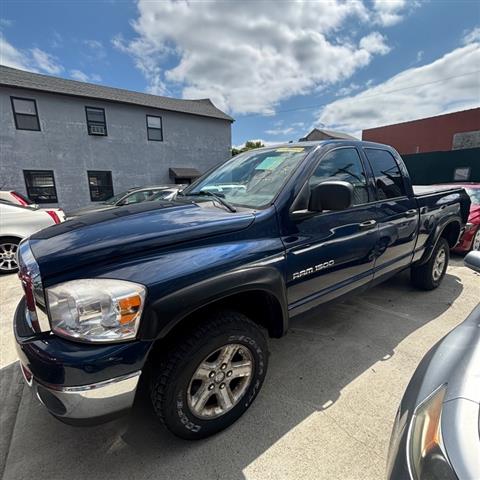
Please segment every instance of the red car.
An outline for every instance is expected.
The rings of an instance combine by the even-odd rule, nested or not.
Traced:
[[[469,184],[462,184],[457,186],[464,187],[471,200],[471,204],[469,217],[463,234],[458,244],[454,249],[455,252],[467,252],[471,250],[480,250],[480,183],[471,183]]]

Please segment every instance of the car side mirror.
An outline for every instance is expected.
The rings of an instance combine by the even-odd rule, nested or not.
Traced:
[[[465,256],[464,261],[465,266],[472,269],[473,270],[480,273],[480,251],[471,251]]]
[[[341,181],[324,181],[311,189],[308,210],[315,212],[320,212],[324,210],[331,210],[338,211],[346,209],[352,206],[353,200],[353,187],[349,182]]]

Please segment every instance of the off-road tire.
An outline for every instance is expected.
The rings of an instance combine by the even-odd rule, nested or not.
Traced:
[[[174,344],[159,363],[151,365],[150,395],[155,414],[166,427],[176,436],[190,440],[196,440],[210,436],[230,426],[249,408],[262,386],[268,366],[268,349],[266,339],[261,329],[244,315],[235,311],[223,310],[214,314],[194,328],[188,336]],[[195,415],[188,403],[187,395],[191,379],[201,363],[213,352],[228,344],[239,344],[248,349],[253,360],[253,370],[248,387],[233,408],[222,415],[212,419],[202,419]]]
[[[411,282],[416,288],[424,290],[432,290],[437,288],[441,283],[448,267],[450,247],[446,239],[441,236],[438,241],[428,262],[419,266],[413,266],[411,269]],[[439,255],[442,251],[445,256],[445,261],[441,275],[436,279],[434,273],[435,263]]]

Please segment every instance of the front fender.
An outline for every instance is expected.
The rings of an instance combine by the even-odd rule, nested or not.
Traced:
[[[280,269],[266,265],[264,266],[245,266],[187,286],[151,303],[149,310],[149,318],[147,322],[142,322],[140,334],[141,339],[158,339],[163,338],[184,319],[199,309],[236,294],[252,292],[264,292],[269,294],[277,300],[281,311],[281,318],[276,319],[276,337],[284,334],[288,327],[288,314],[286,290],[284,277]]]

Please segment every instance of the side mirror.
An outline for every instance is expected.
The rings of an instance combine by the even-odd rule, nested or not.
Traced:
[[[470,268],[475,271],[480,273],[480,251],[472,251],[466,255],[464,259],[464,263],[466,267]]]
[[[350,183],[343,181],[325,181],[312,188],[310,195],[308,210],[310,211],[319,212],[325,210],[330,210],[339,211],[349,208],[353,202],[353,187]]]

